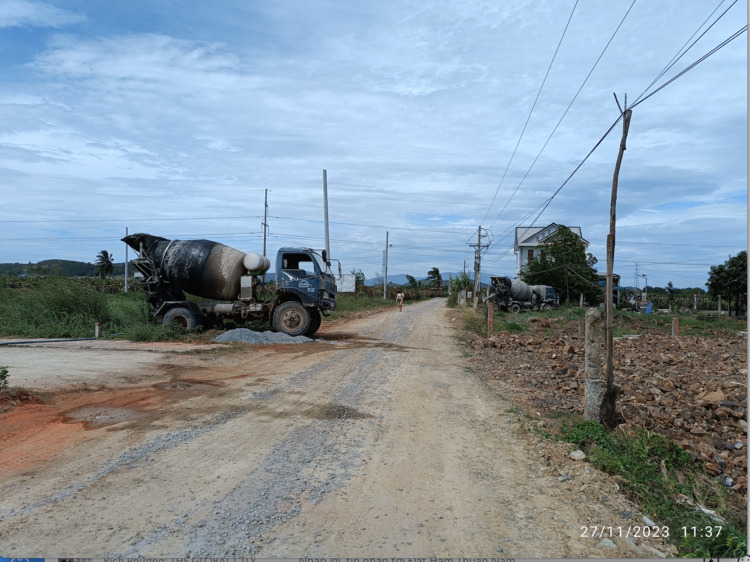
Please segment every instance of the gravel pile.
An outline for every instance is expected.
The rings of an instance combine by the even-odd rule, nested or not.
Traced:
[[[264,332],[258,332],[243,328],[238,328],[226,332],[216,337],[214,341],[219,343],[236,342],[241,342],[255,344],[298,344],[313,341],[312,339],[305,336],[298,336],[294,337],[284,333],[268,331]]]

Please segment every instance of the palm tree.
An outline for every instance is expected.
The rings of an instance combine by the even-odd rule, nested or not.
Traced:
[[[105,250],[102,250],[97,256],[96,268],[96,272],[100,280],[101,280],[104,275],[111,275],[114,268],[114,264],[112,260],[112,256]]]
[[[428,273],[428,277],[427,277],[430,281],[430,285],[434,288],[440,289],[442,286],[442,277],[437,267],[433,267]]]
[[[412,289],[417,289],[417,290],[422,288],[422,286],[421,282],[417,281],[413,276],[407,274],[406,277],[408,284],[409,288]]]

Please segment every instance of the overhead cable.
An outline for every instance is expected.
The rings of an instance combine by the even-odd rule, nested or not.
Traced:
[[[521,132],[502,177],[492,199],[485,215],[481,222],[484,223],[491,210],[500,189],[503,183],[509,169],[513,161],[530,120],[555,60],[560,49],[560,47],[568,29],[579,0],[576,0],[567,22],[558,43],[535,98]],[[513,197],[512,195],[501,212],[501,214]]]
[[[594,64],[560,118],[530,166],[522,178],[513,194],[514,196],[528,175],[531,171],[562,122],[585,85],[591,76],[601,60],[623,24],[625,20],[635,4],[636,0],[633,1],[615,30],[601,52]],[[503,211],[502,210],[490,225],[490,229],[500,217]]]

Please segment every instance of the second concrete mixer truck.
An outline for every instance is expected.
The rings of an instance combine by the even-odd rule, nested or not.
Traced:
[[[245,253],[225,245],[207,240],[172,240],[140,232],[121,239],[138,253],[138,257],[130,262],[143,276],[143,284],[153,316],[161,318],[164,324],[175,322],[189,329],[201,324],[208,327],[222,323],[225,318],[237,321],[258,320],[267,321],[274,330],[294,336],[302,335],[311,336],[320,328],[323,314],[336,309],[336,283],[325,251],[319,253],[312,249],[287,247],[279,249],[276,259],[276,294],[261,298],[262,284],[260,277],[270,269],[271,261],[265,256]],[[186,294],[215,301],[188,300]]]
[[[529,285],[519,279],[514,279],[504,276],[491,276],[491,293],[484,300],[494,299],[501,310],[517,313],[523,310],[544,310],[555,308],[559,305],[559,296],[553,287],[542,285]]]

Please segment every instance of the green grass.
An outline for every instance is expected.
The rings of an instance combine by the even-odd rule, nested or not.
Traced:
[[[52,278],[18,282],[0,278],[0,335],[4,337],[29,338],[93,338],[95,334],[95,324],[99,323],[101,337],[119,337],[137,341],[161,341],[181,338],[182,333],[174,327],[163,327],[149,318],[148,307],[143,294],[136,290],[128,293],[106,292],[112,288],[108,284],[84,279]]]
[[[609,433],[599,422],[581,421],[570,427],[563,421],[561,432],[563,440],[574,444],[586,452],[591,463],[602,471],[618,476],[624,483],[625,492],[661,527],[669,527],[669,540],[679,548],[681,557],[722,557],[737,558],[747,554],[747,538],[739,512],[744,508],[744,501],[737,495],[707,477],[690,455],[669,439],[658,434],[641,431],[634,436],[620,436]],[[684,496],[694,498],[694,502],[714,511],[727,522],[721,522],[687,504],[677,503],[676,498]],[[707,537],[694,537],[690,527],[704,528],[722,526],[719,536]]]
[[[334,320],[339,320],[348,318],[356,315],[360,313],[380,309],[393,308],[397,307],[394,300],[387,300],[377,296],[371,296],[363,295],[357,296],[347,293],[339,293],[336,298],[336,310],[328,317]],[[408,300],[403,304],[408,307]]]
[[[672,329],[672,318],[679,319],[679,336],[701,336],[715,338],[722,334],[747,330],[747,321],[703,313],[673,314],[666,315],[637,313],[623,310],[615,311],[613,337],[629,335],[656,333],[670,336]],[[543,319],[547,320],[543,335],[551,336],[551,329],[563,330],[569,333],[578,333],[579,329],[583,332],[586,309],[567,304],[556,309],[545,311],[529,311],[516,314],[494,310],[493,315],[494,321],[493,328],[494,332],[525,333],[533,330],[532,319]],[[481,306],[477,312],[472,307],[461,307],[456,309],[462,317],[467,330],[481,337],[487,337],[487,326],[486,313]]]

